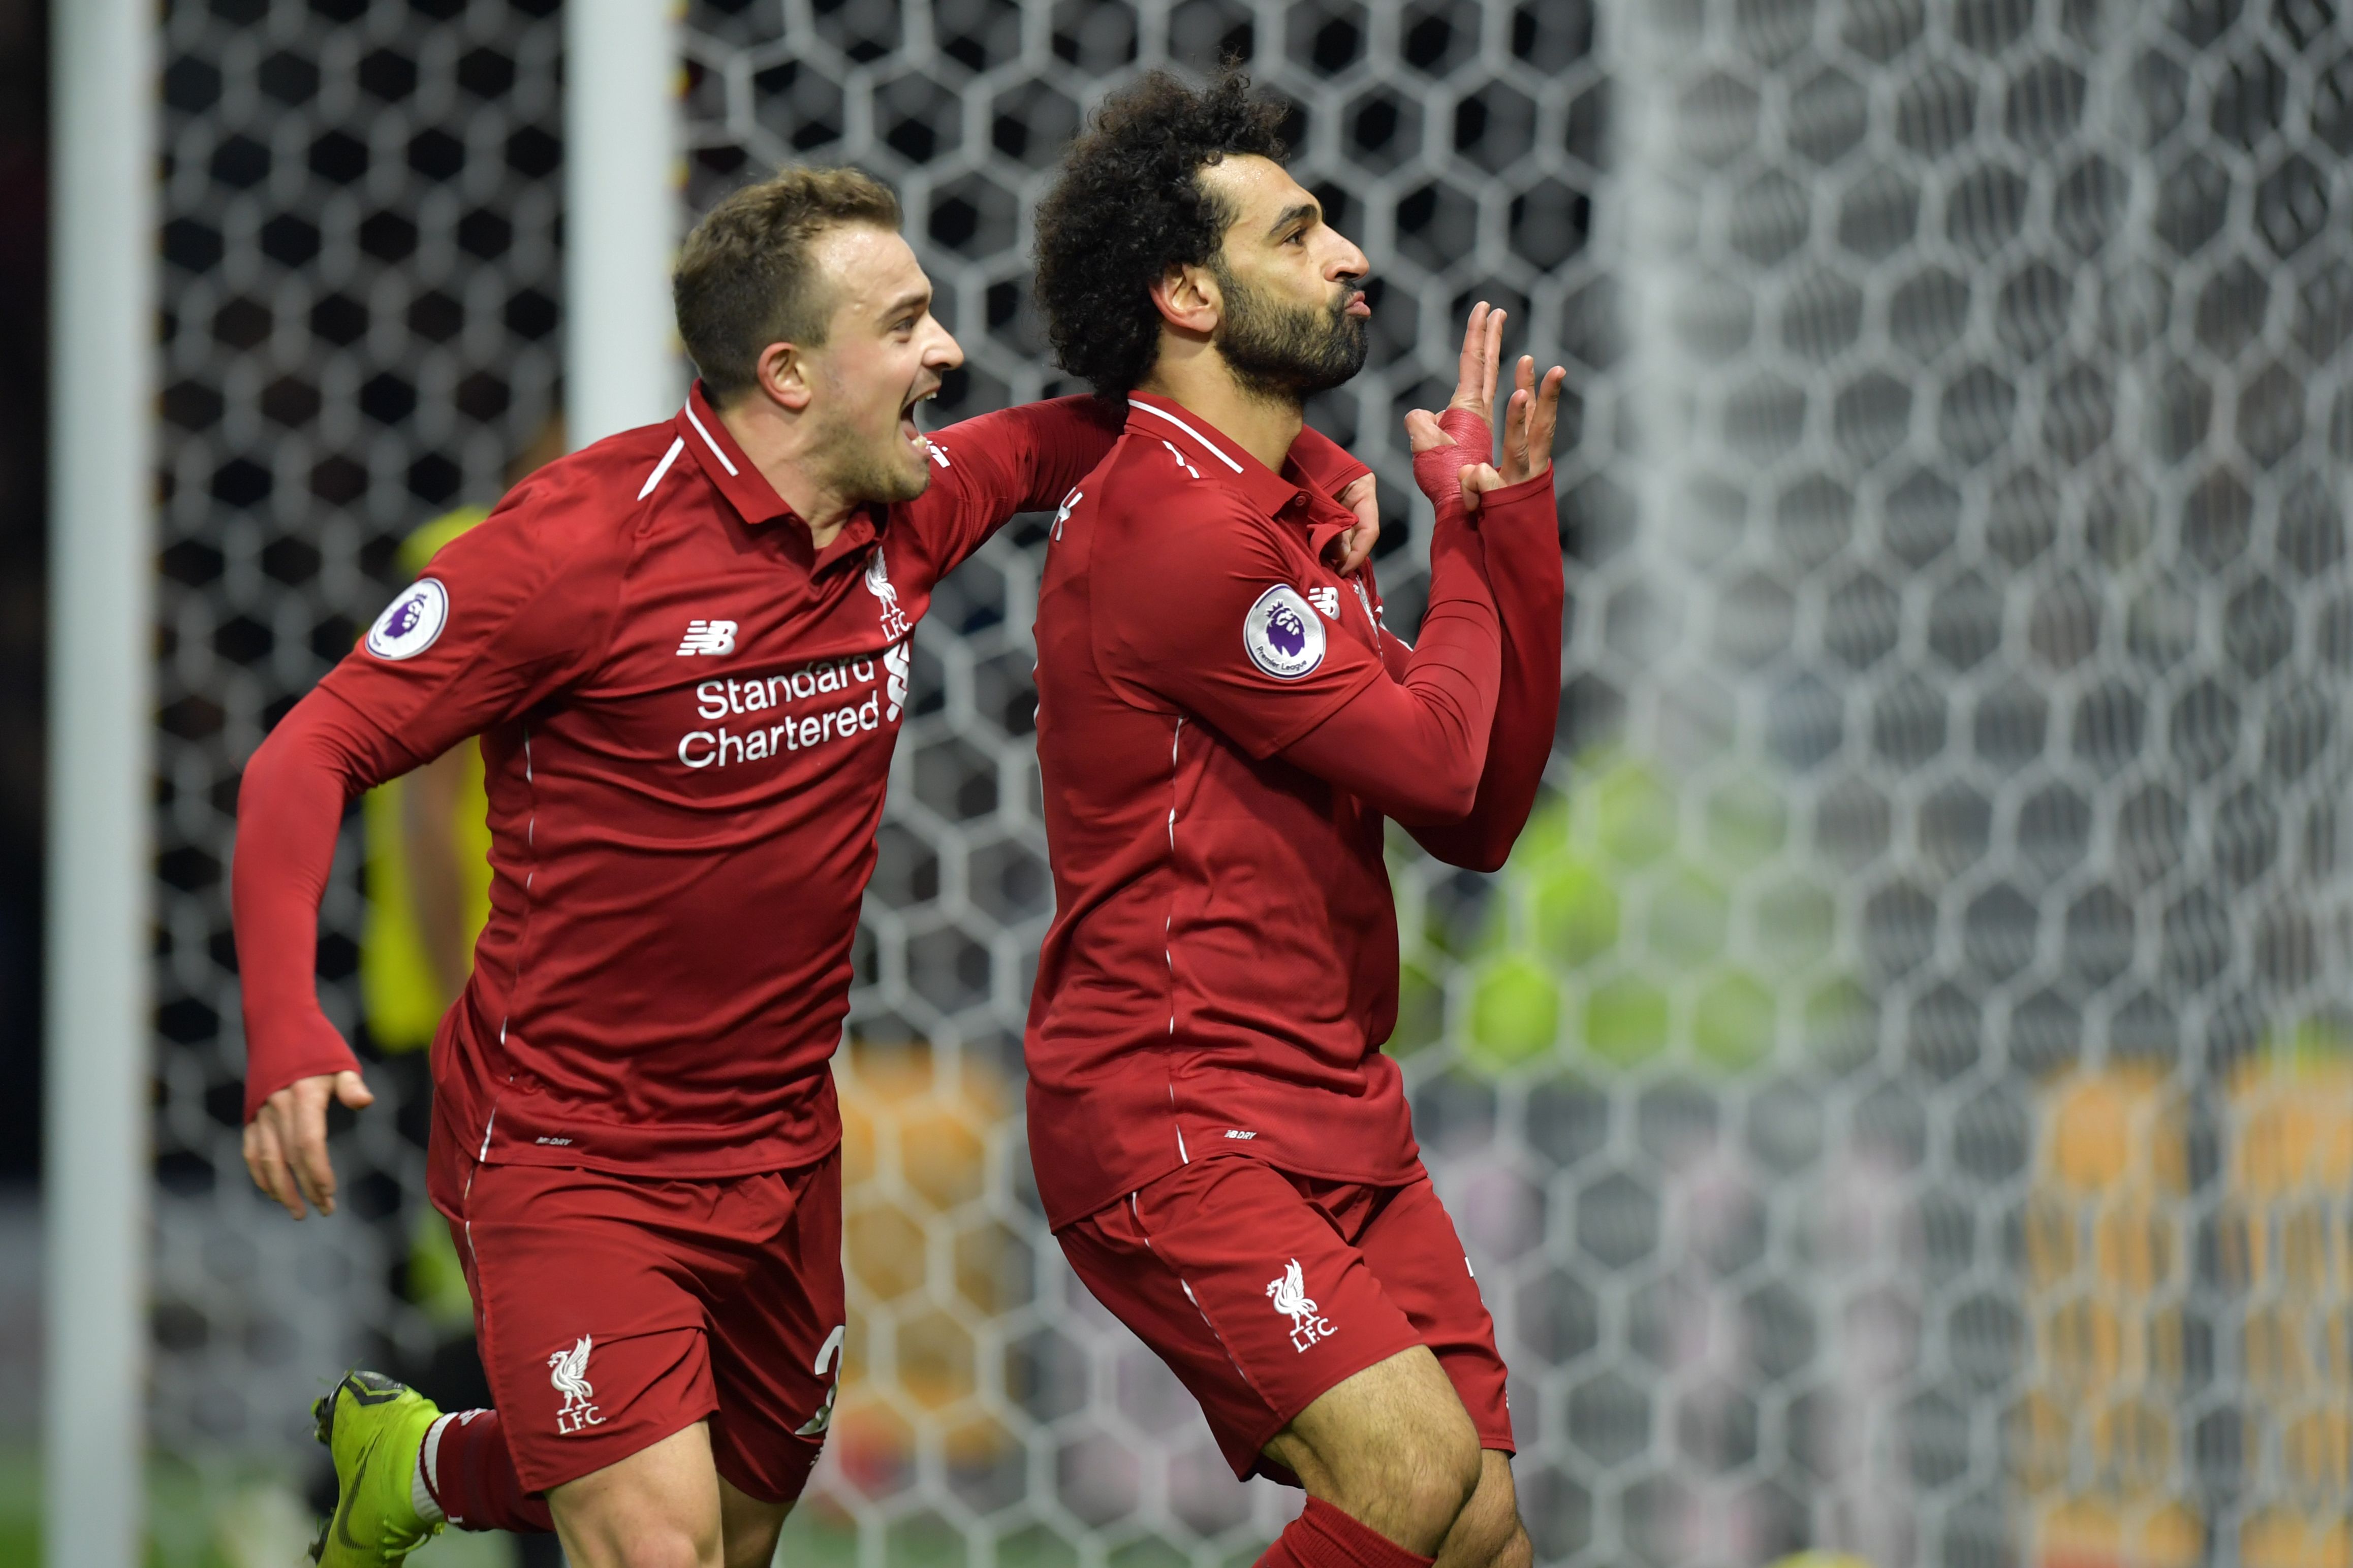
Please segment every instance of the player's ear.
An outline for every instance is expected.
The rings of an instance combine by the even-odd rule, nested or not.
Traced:
[[[807,408],[812,394],[806,359],[795,344],[788,342],[770,343],[760,354],[755,372],[759,388],[769,399],[789,412],[799,413]]]
[[[1217,280],[1208,268],[1196,265],[1172,266],[1150,289],[1151,299],[1167,324],[1181,331],[1206,337],[1215,331],[1221,318],[1222,300]]]

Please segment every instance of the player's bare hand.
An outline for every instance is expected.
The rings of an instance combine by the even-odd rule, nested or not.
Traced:
[[[375,1097],[357,1072],[347,1070],[301,1079],[269,1096],[243,1132],[243,1154],[255,1184],[298,1220],[306,1216],[305,1199],[323,1215],[334,1213],[337,1183],[327,1149],[326,1117],[331,1100],[356,1110],[373,1103]]]
[[[1457,386],[1447,406],[1449,413],[1464,412],[1475,415],[1482,421],[1490,419],[1498,379],[1502,334],[1508,312],[1481,300],[1473,307],[1467,320],[1459,363]]]
[[[1538,385],[1533,358],[1523,355],[1515,369],[1515,386],[1504,418],[1504,459],[1499,482],[1505,486],[1525,482],[1550,470],[1561,394],[1566,376],[1565,368],[1556,365],[1546,372]]]
[[[1340,552],[1336,569],[1341,575],[1352,575],[1370,558],[1380,533],[1375,476],[1367,473],[1343,489],[1335,498],[1356,516],[1357,521],[1343,531],[1336,542]]]

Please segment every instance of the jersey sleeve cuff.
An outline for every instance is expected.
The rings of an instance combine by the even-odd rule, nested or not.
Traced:
[[[249,1124],[270,1096],[304,1079],[361,1069],[360,1061],[323,1016],[318,1022],[318,1029],[330,1038],[307,1040],[294,1058],[274,1064],[265,1071],[257,1071],[249,1060],[242,1119]]]
[[[1486,492],[1481,499],[1482,516],[1491,515],[1496,509],[1505,509],[1516,513],[1539,499],[1549,504],[1554,500],[1554,470],[1548,467],[1544,472],[1523,481]]]

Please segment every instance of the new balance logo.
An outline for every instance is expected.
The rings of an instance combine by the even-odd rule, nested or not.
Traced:
[[[696,619],[691,621],[677,651],[679,656],[723,656],[731,654],[735,650],[738,623],[732,620],[712,620]]]
[[[1307,595],[1311,604],[1327,619],[1337,620],[1339,613],[1339,591],[1336,586],[1326,584],[1311,589]]]
[[[1276,1311],[1292,1319],[1291,1339],[1296,1352],[1302,1352],[1337,1331],[1329,1320],[1320,1316],[1317,1303],[1306,1296],[1302,1266],[1295,1258],[1289,1261],[1285,1273],[1267,1285],[1265,1292]]]

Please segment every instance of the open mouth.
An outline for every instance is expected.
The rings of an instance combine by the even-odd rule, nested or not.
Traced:
[[[918,429],[914,415],[916,407],[936,396],[940,389],[937,384],[919,394],[903,405],[900,422],[900,432],[903,439],[920,451],[927,450],[929,443]]]

